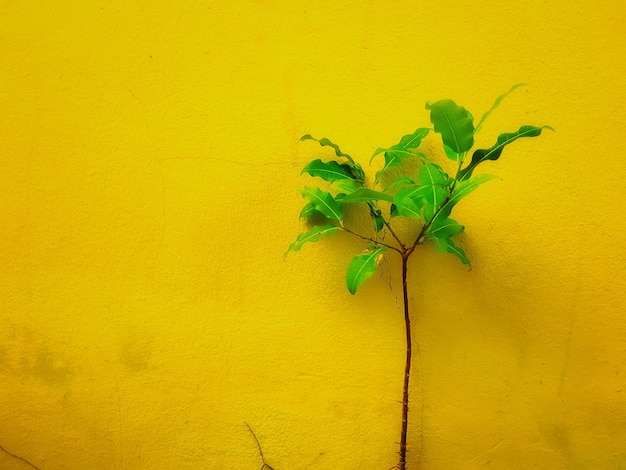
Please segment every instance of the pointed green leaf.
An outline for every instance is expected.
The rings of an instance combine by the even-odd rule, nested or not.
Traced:
[[[429,238],[449,238],[461,232],[464,228],[464,226],[459,224],[454,220],[450,218],[441,218],[433,221],[428,230]]]
[[[418,180],[420,184],[428,188],[424,195],[429,203],[437,207],[442,203],[446,193],[445,187],[446,187],[450,180],[449,176],[437,165],[432,162],[421,167],[418,174]]]
[[[447,174],[443,170],[440,166],[434,163],[429,163],[424,165],[419,169],[418,174],[418,181],[423,184],[430,184],[428,185],[437,184],[446,184],[449,178]]]
[[[434,130],[441,135],[444,144],[457,155],[469,151],[473,145],[473,137],[474,133],[473,118],[470,112],[463,107],[459,106],[452,100],[447,99],[438,101],[434,103],[426,103],[426,109],[431,110],[430,119],[434,126]],[[452,159],[457,159],[458,157]]]
[[[445,238],[433,237],[433,240],[438,251],[441,252],[447,252],[452,254],[456,256],[465,264],[471,267],[471,263],[462,249],[455,245],[454,241],[449,238]]]
[[[370,165],[376,156],[383,152],[392,154],[398,158],[401,162],[402,159],[415,156],[419,153],[408,150],[393,150],[393,151],[389,148],[378,148],[374,153],[370,160]]]
[[[355,180],[351,179],[340,179],[333,182],[330,187],[335,190],[343,192],[347,194],[354,192],[357,188],[357,184]]]
[[[423,217],[425,221],[427,221],[432,220],[434,215],[436,214],[439,209],[439,207],[433,206],[435,205],[429,203],[425,203],[423,209]]]
[[[481,174],[476,176],[469,180],[465,180],[459,183],[455,188],[450,201],[455,204],[479,187],[481,185],[497,177],[493,175]]]
[[[397,191],[394,195],[394,202],[400,201],[405,198],[409,198],[415,201],[421,201],[425,200],[431,191],[431,187],[428,185],[420,185],[413,185],[409,187],[403,188]]]
[[[318,142],[322,146],[327,146],[333,148],[333,149],[338,157],[342,157],[347,158],[350,162],[355,163],[352,157],[348,154],[343,152],[338,145],[333,143],[330,139],[326,138],[319,139],[315,138],[308,133],[300,138],[300,141],[311,140]]]
[[[333,225],[328,224],[328,225],[319,226],[315,226],[309,231],[305,233],[302,233],[297,236],[296,241],[291,244],[288,249],[284,256],[286,257],[289,252],[294,251],[299,251],[305,243],[318,241],[322,236],[328,235],[341,230],[341,228]]]
[[[469,165],[459,173],[459,179],[466,179],[471,176],[472,173],[476,166],[486,160],[496,160],[500,157],[504,147],[518,139],[524,137],[535,137],[540,135],[543,129],[555,130],[549,126],[538,127],[537,126],[522,126],[517,132],[501,134],[498,138],[495,145],[488,149],[480,149],[475,151],[472,156],[472,159]]]
[[[375,225],[375,232],[379,232],[383,229],[385,225],[385,221],[382,215],[382,211],[374,207],[372,203],[368,203],[370,210],[370,215]]]
[[[323,191],[316,187],[305,187],[300,189],[300,192],[304,198],[311,202],[316,210],[320,212],[329,219],[337,220],[341,220],[343,216],[340,204],[336,201],[330,193]]]
[[[316,210],[314,205],[310,202],[308,202],[302,209],[299,215],[299,218],[304,219],[309,218],[320,212]]]
[[[363,183],[365,179],[365,175],[364,171],[359,163],[353,162],[351,165],[351,169],[354,179],[361,183]]]
[[[425,185],[417,185],[412,187],[402,189],[395,193],[394,198],[395,210],[397,211],[396,215],[414,218],[418,217],[429,221],[439,206],[445,199],[445,190],[441,187]]]
[[[403,152],[399,151],[395,151],[391,152],[385,152],[385,164],[381,170],[376,173],[374,183],[377,184],[382,176],[389,170],[400,165],[400,163],[409,157],[416,157],[420,158],[423,163],[429,163],[427,156],[423,152],[407,151],[403,156]]]
[[[394,202],[393,204],[391,204],[389,212],[390,217],[395,217],[400,215],[398,212],[397,206]]]
[[[384,156],[385,156],[385,163],[382,169],[375,174],[375,185],[379,181],[382,175],[389,170],[397,166],[402,162],[403,158],[400,152],[386,152]]]
[[[447,174],[437,165],[433,163],[427,163],[420,168],[418,174],[418,184],[399,190],[398,193],[402,192],[402,197],[409,197],[413,199],[424,198],[428,200],[441,202],[445,189],[451,180]],[[396,180],[406,184],[410,179],[403,177]]]
[[[444,152],[446,156],[450,159],[457,161],[459,157],[459,156],[456,152],[451,149],[446,145],[444,145]]]
[[[398,205],[401,204],[404,199],[409,199],[415,202],[417,201],[420,202],[424,199],[426,193],[428,192],[429,188],[423,185],[413,185],[408,187],[399,189],[394,195],[394,204]]]
[[[441,220],[447,218],[450,214],[453,208],[458,202],[476,189],[482,184],[496,178],[494,175],[480,174],[469,180],[460,181],[455,188],[451,196],[435,215],[435,218],[432,223],[438,223],[437,219]]]
[[[411,134],[406,135],[402,137],[399,143],[389,148],[380,148],[376,150],[371,158],[370,164],[378,154],[385,152],[385,164],[381,170],[376,173],[375,178],[375,183],[377,183],[382,175],[389,170],[399,165],[406,158],[418,156],[420,157],[424,154],[410,150],[418,148],[423,138],[432,130],[428,128],[419,128]]]
[[[365,179],[365,175],[363,170],[361,166],[348,154],[342,151],[339,146],[331,141],[327,138],[317,139],[310,135],[311,134],[306,134],[300,138],[301,141],[312,140],[318,142],[321,146],[325,146],[330,147],[334,150],[336,157],[342,157],[347,159],[349,163],[348,165],[351,169],[352,174],[354,178],[361,182]]]
[[[422,218],[421,209],[422,203],[418,198],[414,199],[403,194],[403,189],[394,195],[394,209],[393,216],[401,216],[411,218]]]
[[[345,198],[346,194],[344,193],[339,193],[334,196],[334,198],[335,202],[340,203],[341,203],[344,198]]]
[[[307,173],[314,177],[319,177],[327,181],[331,182],[344,179],[353,179],[353,175],[350,166],[333,161],[324,162],[320,159],[317,159],[310,162],[302,171],[302,173]]]
[[[383,174],[396,167],[400,165],[404,161],[410,158],[416,157],[420,158],[423,162],[427,162],[428,158],[423,152],[415,150],[395,150],[393,151],[386,151],[384,155],[385,159],[385,163],[382,169],[377,172],[375,178],[377,183]],[[384,149],[378,149],[381,150],[386,150]]]
[[[373,190],[369,188],[361,187],[355,191],[345,196],[341,203],[361,203],[365,202],[382,200],[384,201],[393,202],[393,196],[385,193]]]
[[[404,156],[410,156],[415,155],[408,150],[418,148],[423,138],[428,135],[431,129],[427,128],[419,128],[411,134],[406,135],[402,137],[399,143],[388,148],[379,148],[376,150],[371,158],[370,163],[379,153],[387,152],[398,153],[400,159]]]
[[[386,251],[385,247],[371,246],[360,254],[354,257],[348,268],[346,279],[348,289],[351,294],[355,294],[359,286],[369,278],[375,271],[384,258],[384,254]]]
[[[514,85],[505,93],[501,95],[497,98],[492,106],[488,111],[484,113],[476,127],[474,134],[477,134],[482,127],[482,126],[485,121],[489,116],[501,103],[504,99],[516,89],[523,86],[528,86],[524,83],[519,83]]]
[[[437,165],[429,162],[421,167],[418,174],[418,180],[419,184],[400,189],[394,196],[394,202],[399,215],[410,217],[416,217],[416,210],[425,220],[429,220],[444,201],[448,192],[446,188],[451,180],[447,174]],[[410,199],[412,203],[405,200]]]
[[[406,135],[402,137],[399,143],[391,147],[389,150],[405,150],[418,148],[423,138],[429,134],[431,130],[430,128],[418,128],[411,134]]]
[[[389,190],[399,185],[415,185],[415,181],[408,177],[404,176],[400,176],[387,186],[384,190],[384,192],[389,192]]]

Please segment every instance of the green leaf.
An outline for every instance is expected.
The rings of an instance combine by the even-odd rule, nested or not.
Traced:
[[[446,145],[444,145],[444,152],[446,156],[450,159],[457,161],[459,156],[456,152],[451,149]]]
[[[429,134],[431,130],[430,128],[418,128],[411,134],[406,135],[402,137],[399,143],[391,147],[389,150],[405,150],[418,148],[423,138]]]
[[[400,176],[386,187],[383,192],[387,192],[394,187],[400,185],[415,185],[415,181],[408,177],[404,176]]]
[[[408,150],[418,148],[423,138],[428,135],[431,129],[427,128],[419,128],[411,134],[406,135],[402,137],[399,143],[388,148],[379,148],[376,150],[371,158],[370,163],[379,154],[385,152],[391,152],[401,154],[400,159],[402,155],[407,156],[414,156],[414,154]]]
[[[421,185],[411,187],[402,189],[395,193],[394,198],[394,206],[392,216],[402,216],[412,218],[426,218],[422,213],[427,205],[429,205],[427,198],[431,189],[430,187]]]
[[[525,125],[521,127],[517,132],[501,134],[498,138],[495,145],[488,149],[479,149],[474,152],[470,164],[458,174],[461,181],[471,176],[472,173],[476,166],[486,160],[496,160],[500,157],[503,150],[506,146],[518,139],[524,137],[535,137],[540,135],[543,129],[555,130],[549,126],[538,127]]]
[[[497,177],[493,175],[484,174],[476,176],[469,180],[465,180],[461,182],[456,186],[452,195],[449,202],[455,204],[459,202],[463,198],[467,196],[481,185]]]
[[[299,190],[303,197],[312,203],[315,209],[331,220],[341,220],[343,216],[340,204],[336,201],[330,193],[323,191],[316,187],[304,187]]]
[[[444,219],[449,216],[453,208],[458,202],[476,189],[482,184],[496,178],[494,175],[481,174],[476,176],[469,180],[460,181],[455,188],[451,196],[435,215],[432,224],[438,223],[438,219]]]
[[[444,145],[454,152],[452,159],[458,159],[458,155],[468,151],[472,148],[474,131],[473,120],[472,114],[463,107],[459,106],[452,100],[447,99],[438,101],[434,103],[426,103],[426,109],[431,110],[430,119],[434,126],[434,130],[441,135]]]
[[[385,164],[381,170],[376,173],[375,178],[374,184],[377,184],[382,176],[389,170],[400,165],[403,161],[410,157],[416,157],[420,158],[423,163],[428,163],[429,161],[426,155],[422,152],[404,152],[406,153],[403,157],[402,152],[398,151],[392,152],[385,152]]]
[[[316,210],[314,205],[310,202],[308,202],[302,209],[299,215],[299,218],[304,219],[309,218],[320,212]]]
[[[375,231],[378,233],[384,228],[385,224],[385,220],[382,215],[382,211],[374,207],[372,203],[368,203],[370,210],[370,215],[375,225]]]
[[[350,166],[333,161],[324,162],[320,159],[317,159],[310,162],[302,171],[302,173],[307,173],[314,177],[319,177],[327,181],[331,182],[344,179],[353,179],[353,175]]]
[[[369,188],[362,187],[345,196],[341,203],[361,203],[365,202],[382,200],[390,202],[393,202],[393,196],[385,193],[373,190]]]
[[[385,152],[385,163],[382,169],[375,174],[375,184],[377,184],[383,174],[392,168],[396,167],[401,163],[404,158],[401,156],[400,152]]]
[[[420,184],[428,189],[424,192],[424,196],[428,202],[437,207],[442,203],[446,193],[445,188],[448,184],[450,180],[449,176],[437,165],[432,162],[421,167],[418,174],[418,180]]]
[[[429,237],[436,238],[449,238],[463,231],[464,226],[459,224],[454,220],[450,218],[441,218],[433,221],[428,230]]]
[[[422,211],[427,201],[426,199],[430,190],[429,186],[419,185],[401,189],[394,194],[394,202],[396,213],[393,215],[398,215],[413,218],[422,218]]]
[[[346,194],[344,193],[339,193],[334,196],[334,198],[335,202],[340,203],[341,203],[344,198],[345,198]]]
[[[333,148],[335,152],[336,156],[341,157],[347,158],[351,163],[356,163],[353,159],[349,154],[345,153],[341,150],[337,144],[335,144],[327,138],[318,139],[313,137],[309,133],[300,138],[300,141],[311,140],[318,142],[322,146],[327,146]]]
[[[319,226],[315,226],[309,231],[305,233],[302,233],[297,236],[296,241],[291,244],[288,249],[284,256],[286,257],[289,252],[294,251],[299,251],[305,243],[318,241],[322,236],[328,235],[341,230],[341,228],[333,225],[328,224],[328,225]]]
[[[519,83],[512,86],[511,89],[497,98],[491,108],[485,113],[483,115],[477,125],[474,134],[478,133],[487,117],[499,106],[504,99],[516,89],[522,86],[528,86],[524,83]]]
[[[409,187],[398,190],[394,195],[394,203],[402,200],[405,198],[409,198],[414,201],[421,201],[425,200],[427,196],[431,189],[428,185],[414,185]]]
[[[363,183],[365,179],[365,175],[364,171],[361,166],[361,165],[355,162],[354,164],[353,162],[352,172],[355,179],[361,183]]]
[[[394,202],[396,206],[397,215],[414,218],[423,216],[427,221],[431,218],[435,212],[444,201],[447,195],[446,187],[451,181],[449,177],[438,165],[431,163],[427,163],[420,168],[418,175],[418,181],[420,184],[401,189],[394,194]]]
[[[386,251],[385,247],[371,246],[358,255],[353,258],[348,268],[346,279],[347,287],[351,294],[355,294],[359,286],[369,278],[376,271],[378,266],[384,258],[384,254]]]
[[[301,141],[312,140],[318,142],[320,146],[324,146],[331,147],[334,151],[336,156],[345,158],[348,160],[351,171],[354,178],[361,182],[365,180],[365,175],[363,170],[361,166],[348,154],[342,151],[339,146],[331,141],[327,138],[317,139],[312,137],[309,133],[300,138]]]
[[[407,158],[424,155],[421,152],[415,153],[409,150],[415,149],[419,146],[423,138],[432,130],[428,128],[419,128],[411,134],[406,135],[402,137],[399,143],[389,148],[380,148],[376,150],[370,160],[370,164],[377,155],[385,151],[385,164],[381,170],[376,173],[375,178],[375,183],[377,183],[382,175],[389,170],[399,165],[404,160]]]
[[[431,201],[436,200],[438,196],[445,192],[445,188],[451,180],[447,174],[437,164],[429,163],[422,166],[418,173],[418,185],[414,185],[410,187],[399,190],[398,193],[402,192],[403,197],[409,197],[413,199],[420,198],[425,198]],[[398,178],[402,183],[406,183],[408,179]],[[440,198],[439,202],[443,201]]]
[[[414,199],[403,194],[403,189],[394,195],[394,206],[395,210],[393,211],[392,216],[401,216],[411,218],[422,218],[421,209],[422,204],[421,201],[419,203]]]
[[[335,190],[343,192],[347,194],[354,192],[357,188],[357,184],[355,180],[351,179],[340,179],[333,182],[330,187]]]
[[[449,238],[445,238],[433,237],[433,240],[438,251],[450,253],[456,256],[466,265],[471,267],[471,263],[462,249],[456,246],[453,240]]]

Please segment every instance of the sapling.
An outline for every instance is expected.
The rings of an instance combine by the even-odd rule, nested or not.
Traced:
[[[366,248],[352,259],[347,268],[346,285],[349,292],[354,295],[358,288],[374,274],[389,252],[395,252],[400,257],[406,350],[403,384],[398,470],[406,470],[410,370],[412,354],[411,319],[409,310],[408,261],[418,247],[427,243],[433,243],[437,251],[452,254],[469,267],[471,262],[462,248],[457,245],[456,238],[465,228],[451,217],[454,208],[465,197],[495,176],[474,173],[478,166],[488,160],[498,160],[506,146],[521,138],[539,136],[544,129],[554,130],[549,126],[522,126],[514,132],[500,134],[491,147],[475,149],[467,159],[474,146],[474,139],[488,117],[506,96],[523,84],[517,84],[506,93],[498,97],[490,109],[476,122],[468,110],[448,99],[426,104],[432,127],[420,127],[410,134],[403,136],[397,144],[376,150],[370,160],[370,164],[381,155],[384,159],[381,169],[375,173],[373,180],[368,179],[361,165],[327,138],[317,139],[307,134],[301,140],[312,140],[335,151],[331,160],[316,159],[307,164],[301,172],[325,181],[323,189],[317,186],[305,186],[299,190],[306,202],[299,217],[307,220],[310,229],[299,235],[286,252],[298,251],[307,243],[338,232],[345,232],[368,243]],[[446,172],[422,146],[422,141],[433,132],[454,169],[452,175]],[[364,234],[345,224],[344,213],[354,206],[362,206],[371,219],[371,230]],[[409,223],[399,224],[395,222],[401,218],[408,219]]]

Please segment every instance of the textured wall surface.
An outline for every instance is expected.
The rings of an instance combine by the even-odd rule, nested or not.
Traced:
[[[461,243],[475,264],[471,273],[455,259],[425,248],[412,259],[410,279],[416,341],[409,447],[409,469],[626,469],[626,244],[624,240],[626,125],[626,9],[623,2],[458,0],[374,2],[298,1],[4,1],[0,1],[0,402],[0,468],[11,470],[39,469],[259,469],[261,460],[245,421],[255,430],[268,461],[277,470],[320,469],[386,470],[396,463],[404,350],[403,321],[397,306],[399,261],[390,255],[391,285],[373,278],[353,297],[344,287],[345,266],[365,246],[348,235],[310,245],[283,262],[284,250],[304,226],[296,219],[303,202],[296,189],[310,180],[298,174],[307,160],[330,155],[315,144],[297,142],[304,133],[330,137],[367,166],[372,151],[429,122],[424,102],[450,97],[479,116],[515,82],[530,82],[508,98],[486,124],[478,144],[491,145],[498,133],[516,130],[521,124],[552,125],[558,132],[516,142],[499,161],[480,170],[500,176],[459,205],[457,217],[467,227]]]

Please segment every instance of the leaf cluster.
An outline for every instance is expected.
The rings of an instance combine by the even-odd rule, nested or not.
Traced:
[[[397,144],[376,149],[370,160],[370,164],[382,154],[384,160],[382,167],[375,175],[371,185],[367,185],[365,171],[354,158],[341,150],[339,146],[327,138],[317,139],[308,134],[302,137],[302,141],[310,140],[335,151],[331,159],[316,159],[307,164],[301,172],[323,181],[324,188],[317,186],[305,186],[299,190],[306,203],[299,215],[313,225],[307,232],[301,233],[289,247],[287,253],[300,250],[306,243],[316,241],[325,236],[343,231],[360,238],[370,245],[353,258],[347,270],[346,285],[352,294],[375,272],[389,250],[396,251],[406,260],[420,244],[433,243],[438,251],[452,254],[469,267],[471,263],[462,248],[457,245],[456,238],[465,228],[451,217],[454,207],[469,194],[495,176],[483,174],[474,175],[474,171],[486,160],[498,160],[506,146],[521,138],[539,136],[544,129],[554,130],[549,126],[522,125],[517,131],[500,134],[491,147],[474,149],[475,137],[492,111],[514,90],[524,84],[518,84],[496,99],[493,105],[475,125],[473,115],[465,108],[448,99],[425,104],[430,118],[431,127],[419,127],[413,132],[402,137]],[[456,163],[456,171],[452,176],[421,149],[423,140],[432,133],[438,135],[446,157]],[[372,222],[371,233],[360,234],[345,226],[344,215],[349,206],[365,206]],[[417,224],[417,235],[399,234],[394,227],[397,218],[406,218]],[[408,160],[414,160],[417,165],[401,165]]]

